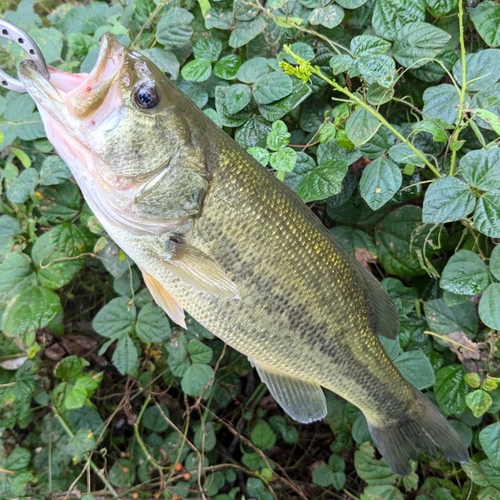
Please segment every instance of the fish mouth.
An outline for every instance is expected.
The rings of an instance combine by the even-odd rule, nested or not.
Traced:
[[[49,65],[48,69],[51,80],[46,79],[38,70],[32,60],[25,60],[20,65],[18,71],[21,80],[34,100],[60,122],[62,114],[68,114],[72,118],[79,120],[84,120],[89,118],[99,110],[104,112],[107,110],[101,110],[111,92],[111,88],[117,81],[121,70],[124,64],[124,47],[118,43],[113,35],[107,33],[102,36],[97,62],[90,73],[72,73],[66,72]],[[116,107],[116,101],[111,107]]]

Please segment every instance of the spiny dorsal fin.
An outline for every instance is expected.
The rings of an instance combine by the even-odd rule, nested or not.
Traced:
[[[240,299],[236,284],[229,278],[221,266],[205,253],[186,243],[170,240],[166,252],[163,256],[164,260],[169,266],[169,270],[180,279],[202,291],[222,298],[231,299]]]
[[[261,379],[267,386],[271,394],[284,411],[295,420],[301,423],[309,423],[324,418],[327,413],[326,399],[320,384],[305,381],[285,375],[270,371],[267,367],[265,368],[254,360],[250,360],[255,367]]]
[[[377,279],[370,273],[366,269],[361,267],[362,275],[367,287],[366,297],[371,313],[374,333],[390,339],[395,339],[399,331],[399,316],[397,308],[385,290],[381,286]]]
[[[160,307],[162,307],[167,314],[172,320],[186,330],[186,326],[184,314],[184,310],[177,301],[157,280],[147,273],[143,271],[144,280],[154,299]]]

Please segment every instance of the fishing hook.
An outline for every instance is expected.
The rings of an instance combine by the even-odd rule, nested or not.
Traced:
[[[5,38],[19,45],[29,53],[35,64],[37,69],[45,78],[50,79],[50,77],[44,57],[39,47],[33,39],[18,27],[4,20],[0,19],[0,37]],[[16,92],[26,92],[24,85],[17,79],[10,76],[2,70],[0,68],[0,86]]]

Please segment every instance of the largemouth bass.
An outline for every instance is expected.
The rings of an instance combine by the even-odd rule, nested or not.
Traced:
[[[372,438],[391,468],[402,475],[411,472],[409,459],[416,459],[420,449],[434,454],[441,450],[448,459],[464,463],[469,455],[458,434],[429,400],[403,378],[384,351],[377,335],[395,338],[399,328],[397,309],[376,279],[347,253],[299,198],[260,165],[198,109],[148,58],[119,44],[109,33],[103,36],[98,62],[90,74],[71,74],[49,67],[50,81],[38,72],[32,60],[21,63],[19,76],[39,108],[49,139],[69,166],[85,198],[109,235],[138,265],[153,296],[173,321],[184,327],[184,310],[218,337],[248,357],[278,403],[294,419],[305,424],[325,417],[327,410],[322,386],[358,406],[366,417]]]

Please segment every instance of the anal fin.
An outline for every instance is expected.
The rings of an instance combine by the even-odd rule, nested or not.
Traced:
[[[170,240],[163,256],[164,262],[168,264],[168,269],[178,278],[202,291],[222,298],[231,299],[240,299],[237,287],[224,270],[218,263],[205,253],[191,245]]]
[[[177,301],[157,280],[147,273],[143,271],[144,280],[155,301],[161,307],[172,320],[186,330],[186,326],[184,314],[184,310]]]
[[[267,386],[271,394],[287,414],[295,420],[301,423],[309,423],[324,418],[327,413],[326,398],[320,385],[316,383],[306,381],[286,375],[276,373],[258,364],[255,360],[250,360],[255,367],[261,379]]]

